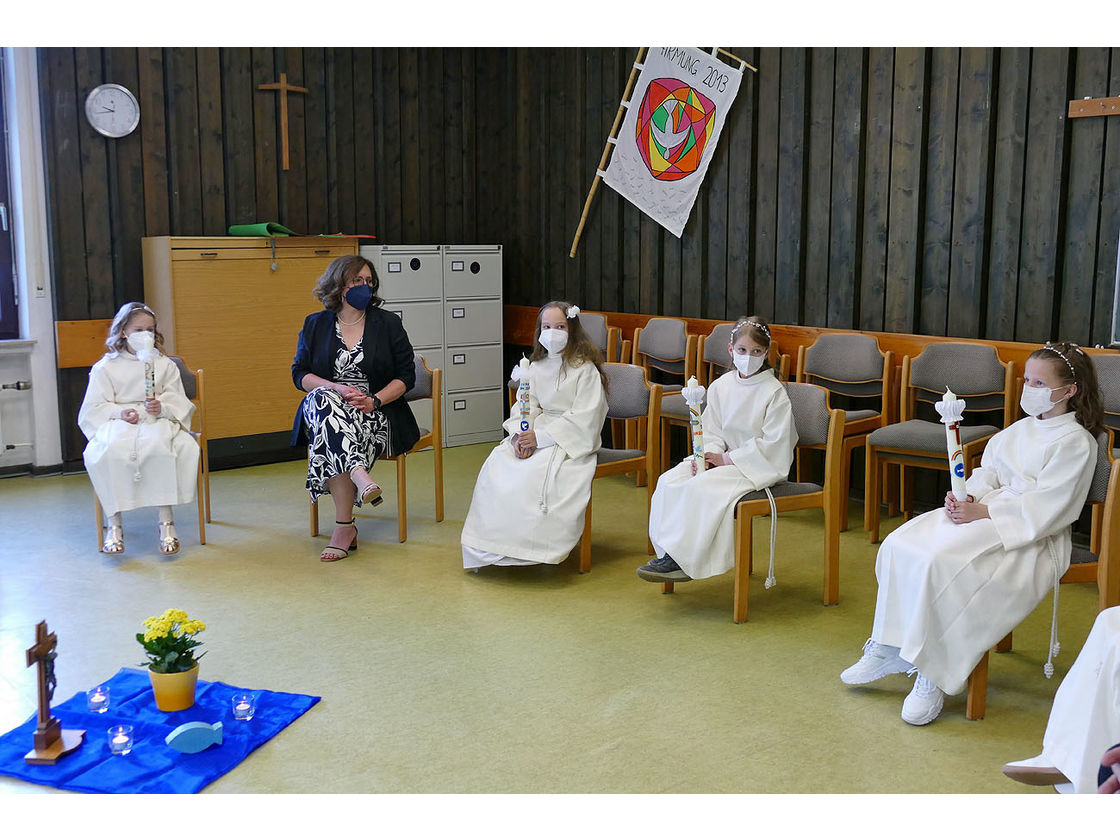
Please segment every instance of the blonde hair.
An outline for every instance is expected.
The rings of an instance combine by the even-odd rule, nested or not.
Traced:
[[[150,315],[157,324],[154,332],[156,348],[162,353],[164,341],[162,334],[158,331],[158,319],[154,311],[142,302],[130,302],[125,304],[118,310],[111,323],[105,345],[111,353],[117,353],[127,349],[127,342],[122,333],[135,313],[140,312]]]

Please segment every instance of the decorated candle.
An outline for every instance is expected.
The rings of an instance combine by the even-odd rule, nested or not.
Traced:
[[[965,407],[965,401],[958,398],[948,387],[942,399],[934,405],[946,427],[946,440],[951,486],[954,497],[959,501],[967,501],[967,492],[965,482],[965,469],[960,432],[960,425]]]
[[[703,430],[702,419],[702,405],[706,389],[698,383],[697,379],[693,376],[688,379],[686,387],[682,389],[682,395],[685,400],[688,410],[690,427],[692,456],[697,472],[703,471],[707,468],[704,456]]]
[[[518,398],[520,417],[520,423],[519,428],[521,432],[526,432],[530,429],[529,420],[530,409],[529,390],[530,385],[529,378],[529,360],[523,357],[519,363],[520,378],[518,392]]]

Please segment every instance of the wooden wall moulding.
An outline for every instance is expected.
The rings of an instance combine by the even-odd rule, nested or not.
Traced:
[[[1116,115],[1120,115],[1120,96],[1113,97],[1093,98],[1088,97],[1078,100],[1069,101],[1068,117],[1073,118]]]

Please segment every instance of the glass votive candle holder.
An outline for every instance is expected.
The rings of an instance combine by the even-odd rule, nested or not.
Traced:
[[[247,721],[251,721],[255,713],[255,696],[250,693],[240,693],[233,695],[231,700],[231,704],[234,717],[236,720]]]
[[[112,754],[117,755],[127,755],[132,751],[133,743],[133,727],[130,725],[116,725],[108,729],[108,741]]]
[[[108,710],[110,703],[110,690],[109,686],[96,686],[86,692],[87,698],[87,703],[89,711],[95,713],[104,713]]]

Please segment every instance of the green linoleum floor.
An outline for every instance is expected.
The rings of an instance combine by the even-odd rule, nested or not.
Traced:
[[[909,682],[902,674],[861,689],[842,685],[838,673],[857,658],[870,629],[875,592],[874,556],[854,503],[850,531],[841,535],[840,605],[821,605],[821,516],[808,510],[779,518],[776,588],[762,588],[769,524],[757,522],[750,620],[733,625],[731,576],[680,584],[669,597],[633,573],[646,559],[646,491],[624,476],[595,482],[592,573],[579,576],[575,556],[558,566],[462,571],[458,540],[476,474],[491,444],[446,449],[446,519],[435,524],[430,453],[409,457],[409,541],[397,543],[392,465],[377,466],[387,503],[358,517],[361,547],[350,559],[330,565],[316,559],[327,537],[310,538],[302,461],[213,473],[213,517],[206,546],[199,546],[193,506],[176,511],[183,551],[172,560],[157,555],[154,510],[125,513],[126,554],[113,557],[96,552],[91,489],[85,475],[0,479],[0,732],[19,724],[34,712],[34,673],[23,664],[37,621],[45,618],[60,638],[57,700],[83,690],[142,658],[133,636],[145,617],[176,606],[207,622],[201,678],[322,696],[323,702],[205,791],[216,793],[516,793],[1052,793],[1010,782],[999,771],[1004,762],[1037,754],[1053,694],[1089,631],[1097,602],[1093,585],[1065,585],[1060,600],[1061,654],[1053,681],[1042,676],[1051,613],[1048,598],[1015,633],[1015,651],[992,657],[986,720],[966,721],[963,694],[949,699],[940,719],[928,727],[910,727],[898,717]],[[353,747],[343,764],[319,747],[343,737]],[[0,777],[0,793],[49,790]]]

